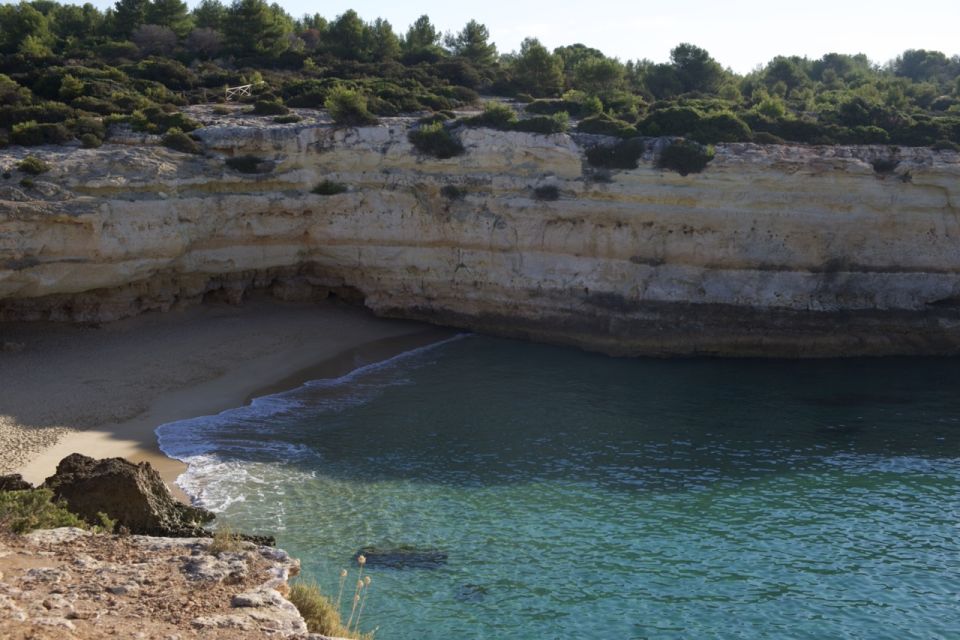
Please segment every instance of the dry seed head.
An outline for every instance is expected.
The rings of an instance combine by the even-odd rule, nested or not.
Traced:
[[[358,594],[357,593],[354,597],[354,603],[355,603],[359,602],[360,598],[360,595]]]
[[[364,584],[363,580],[358,580],[357,583],[357,589],[362,589],[364,585]]]
[[[348,572],[347,571],[346,569],[341,569],[340,573],[340,577],[343,578],[345,578],[346,577]]]
[[[364,578],[364,582],[365,586],[369,586],[370,585],[372,580],[371,580],[370,576],[368,576]]]
[[[365,556],[361,554],[361,555],[358,556],[357,561],[360,566],[361,566],[365,565],[366,561],[366,560]]]

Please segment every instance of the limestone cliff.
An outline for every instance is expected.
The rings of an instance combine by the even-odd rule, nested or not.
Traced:
[[[251,287],[268,288],[281,298],[350,293],[379,314],[412,318],[489,332],[577,345],[616,354],[724,354],[780,356],[958,352],[960,338],[960,154],[923,149],[721,145],[705,172],[685,177],[655,168],[653,150],[647,152],[637,170],[600,172],[585,163],[584,147],[599,140],[474,129],[458,130],[467,153],[444,161],[419,155],[407,140],[409,121],[398,119],[377,127],[346,129],[317,126],[208,127],[199,131],[207,155],[192,156],[148,145],[34,151],[54,167],[27,188],[18,185],[19,173],[0,183],[0,318],[107,320],[219,295],[238,300]],[[225,157],[246,155],[262,159],[255,174],[238,173],[225,165]],[[329,197],[310,193],[323,179],[342,183],[348,191]],[[0,169],[8,172],[27,151],[14,149],[0,156]],[[535,187],[556,185],[560,199],[538,200]],[[890,173],[877,173],[871,162],[880,159],[900,162]]]

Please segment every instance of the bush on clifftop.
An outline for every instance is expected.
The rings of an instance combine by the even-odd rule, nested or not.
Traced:
[[[377,124],[378,120],[367,110],[367,100],[360,92],[341,86],[336,86],[327,96],[324,104],[334,122],[340,125],[351,126],[367,126]]]
[[[420,153],[442,159],[446,159],[463,154],[465,150],[463,146],[440,121],[432,124],[422,125],[408,133],[408,138],[413,145]]]
[[[662,150],[656,164],[662,169],[668,169],[678,172],[682,177],[692,173],[701,173],[714,156],[714,150],[710,147],[705,147],[695,142],[687,140],[677,140]]]
[[[32,175],[38,175],[50,171],[51,167],[48,163],[34,156],[28,156],[18,163],[17,168],[23,172]]]
[[[72,527],[87,528],[86,523],[76,515],[68,511],[63,501],[53,501],[53,493],[48,489],[31,489],[18,491],[0,491],[0,529],[5,529],[19,534],[41,529],[64,527]]]

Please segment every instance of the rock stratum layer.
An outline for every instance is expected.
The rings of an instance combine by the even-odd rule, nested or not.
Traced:
[[[207,127],[198,132],[207,154],[195,157],[154,146],[108,145],[96,150],[50,149],[37,153],[54,167],[25,189],[13,178],[0,182],[0,318],[104,321],[217,296],[237,301],[251,288],[267,288],[282,299],[349,293],[380,315],[418,319],[492,333],[569,344],[620,355],[703,355],[808,356],[957,353],[960,342],[960,159],[957,153],[883,147],[827,147],[720,145],[704,173],[686,176],[656,168],[654,151],[647,151],[637,170],[596,171],[585,162],[584,147],[604,140],[474,129],[457,131],[467,153],[444,161],[419,155],[407,140],[409,122],[398,120],[376,127],[343,130],[322,126]],[[240,174],[225,165],[225,157],[247,155],[262,159],[255,174]],[[323,179],[342,183],[348,191],[328,197],[310,192]],[[10,149],[0,162],[7,172],[27,153]],[[559,189],[559,200],[538,200],[536,188],[551,185]],[[899,162],[889,173],[877,173],[873,160]]]

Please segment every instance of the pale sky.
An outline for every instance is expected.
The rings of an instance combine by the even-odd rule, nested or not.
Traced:
[[[622,60],[648,58],[658,63],[668,60],[670,48],[686,41],[707,49],[721,64],[743,74],[779,55],[804,55],[815,58],[829,52],[866,54],[872,61],[883,64],[908,48],[938,49],[949,56],[960,54],[960,0],[873,0],[862,2],[843,0],[804,0],[786,3],[772,0],[660,0],[656,2],[609,0],[597,2],[484,0],[477,2],[424,0],[416,3],[363,0],[341,1],[277,0],[293,16],[316,12],[330,19],[352,7],[367,22],[379,17],[389,20],[397,33],[403,33],[419,15],[426,13],[441,31],[459,31],[470,18],[486,24],[501,53],[516,50],[527,35],[537,37],[550,48],[580,42]],[[94,0],[99,7],[111,6],[110,0]],[[187,0],[192,8],[198,0]]]

